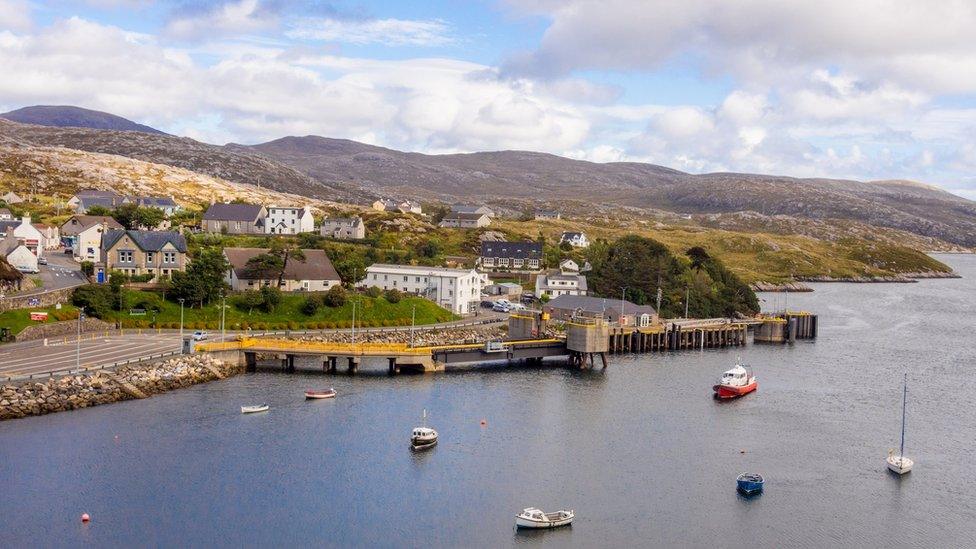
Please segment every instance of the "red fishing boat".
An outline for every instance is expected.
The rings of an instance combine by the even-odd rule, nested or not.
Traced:
[[[336,392],[332,387],[327,390],[306,390],[304,394],[305,394],[306,399],[322,399],[333,398],[336,396]]]
[[[718,384],[714,385],[713,389],[717,397],[723,399],[736,398],[757,390],[758,384],[754,375],[741,365],[737,364],[734,368],[724,372]]]

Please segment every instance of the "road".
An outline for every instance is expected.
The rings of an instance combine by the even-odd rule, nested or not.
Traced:
[[[126,330],[124,334],[115,332],[96,334],[82,334],[80,345],[80,367],[100,367],[122,362],[152,358],[164,353],[176,353],[181,347],[179,332],[175,330],[149,331],[141,332]],[[77,356],[79,345],[74,335],[50,339],[46,347],[42,341],[16,342],[0,346],[0,380],[33,375],[37,376],[55,372],[77,369],[78,363]],[[435,327],[444,328],[466,326],[475,323],[504,321],[508,315],[483,314],[479,317],[443,323],[435,326],[417,326],[418,330]],[[369,328],[358,332],[391,331],[408,331],[409,327]],[[220,335],[210,331],[210,341],[221,341]],[[313,331],[324,334],[351,331],[347,330]],[[225,336],[229,340],[241,334],[229,331]],[[184,335],[189,335],[193,331],[187,330]],[[284,335],[281,331],[272,335]]]

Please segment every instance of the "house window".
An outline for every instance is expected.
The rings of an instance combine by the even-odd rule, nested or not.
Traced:
[[[539,260],[535,259],[530,259],[529,262],[529,267],[533,268],[537,268],[539,265]]]
[[[408,280],[408,276],[404,275],[403,280],[405,282],[409,281]]]
[[[416,278],[415,276],[415,281],[416,283],[420,283],[421,281],[421,277],[417,276]]]
[[[175,263],[177,258],[176,252],[168,251],[163,251],[163,263]]]
[[[494,266],[495,261],[494,258],[487,258],[487,257],[482,260],[484,266]]]
[[[501,267],[507,267],[509,264],[509,259],[507,258],[499,258],[498,261],[498,266]]]
[[[155,253],[153,252],[147,252],[146,255],[146,260],[147,264],[149,263],[153,263],[155,259]]]
[[[118,253],[119,263],[133,262],[133,251],[128,251],[120,250]]]
[[[517,258],[513,260],[513,266],[516,268],[522,267],[525,260]]]

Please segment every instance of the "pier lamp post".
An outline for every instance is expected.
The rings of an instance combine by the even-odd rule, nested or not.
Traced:
[[[222,302],[221,309],[221,342],[225,341],[225,323],[226,301],[226,297],[223,291],[221,291],[221,298]]]
[[[76,368],[80,370],[80,342],[81,328],[82,322],[85,317],[83,310],[79,310],[79,314],[77,327],[76,350]]]
[[[414,340],[415,318],[415,312],[416,306],[415,303],[412,307],[411,323],[410,340],[410,347],[413,348],[414,346]]]
[[[182,353],[183,339],[183,333],[184,311],[184,298],[179,298],[178,300],[180,304],[180,316],[179,343]]]
[[[356,300],[353,300],[352,305],[352,319],[351,334],[352,344],[355,345],[356,341],[356,321],[355,317],[356,313]]]

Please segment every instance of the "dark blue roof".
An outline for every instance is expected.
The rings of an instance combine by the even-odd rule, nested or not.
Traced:
[[[187,244],[184,236],[178,232],[167,231],[109,230],[104,234],[102,249],[107,250],[111,249],[124,235],[128,235],[137,246],[143,251],[160,251],[166,244],[170,243],[180,252],[185,253],[187,250]]]

